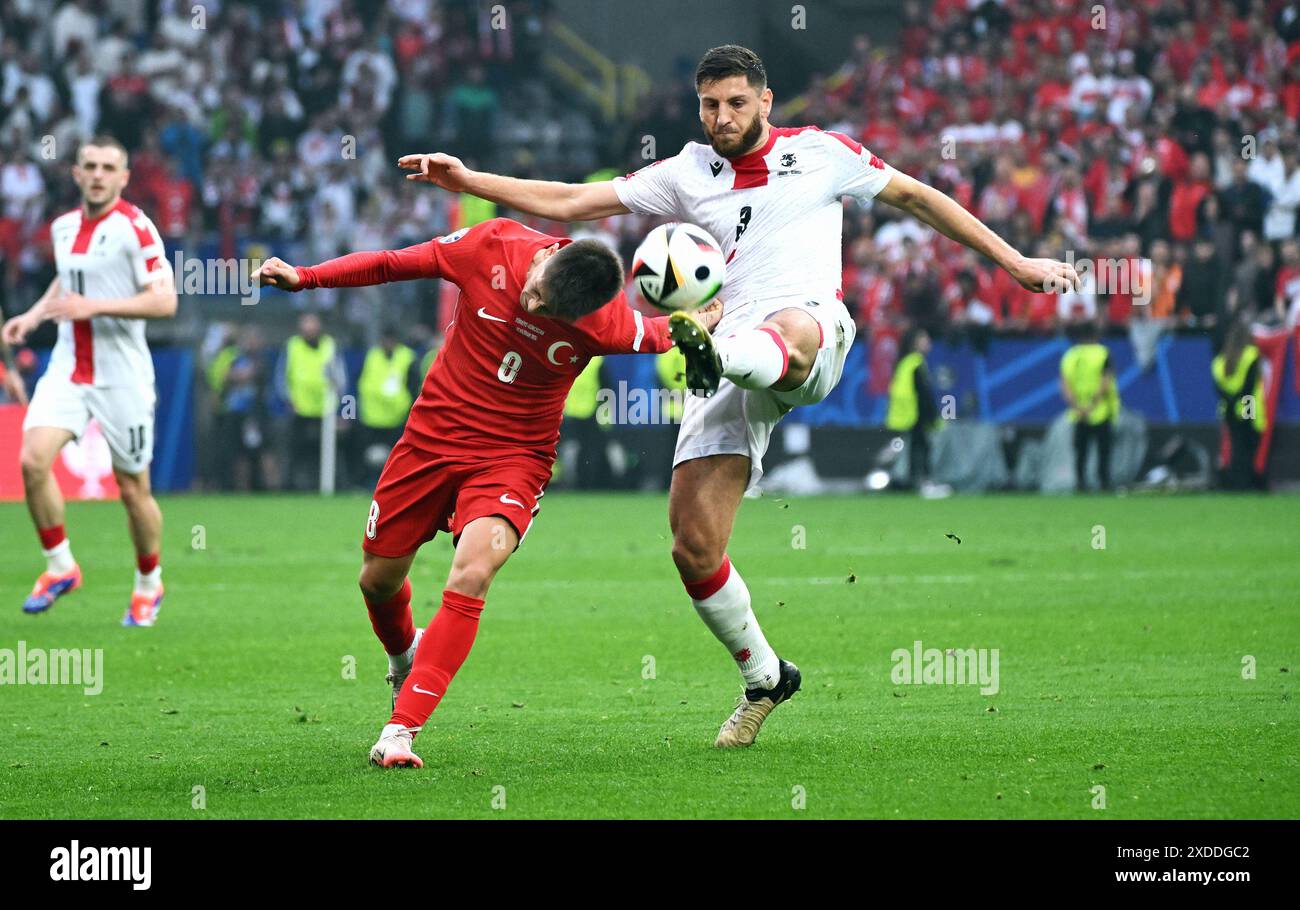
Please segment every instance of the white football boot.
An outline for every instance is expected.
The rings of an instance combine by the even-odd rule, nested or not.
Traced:
[[[801,683],[801,673],[792,662],[780,659],[780,679],[772,689],[750,689],[740,696],[737,706],[731,716],[722,724],[714,745],[719,748],[747,747],[753,744],[764,722],[775,706],[789,699],[799,690]]]
[[[378,740],[369,752],[369,763],[386,769],[395,768],[423,768],[423,762],[411,749],[414,734],[418,732],[420,728],[412,728],[397,724],[390,723],[385,725]]]

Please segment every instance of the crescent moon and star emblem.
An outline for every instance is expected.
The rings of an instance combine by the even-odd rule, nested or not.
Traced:
[[[555,365],[563,365],[561,361],[557,359],[557,355],[560,349],[567,346],[573,352],[575,347],[569,342],[565,341],[557,341],[549,346],[547,353],[547,358],[549,362]],[[569,364],[576,364],[579,359],[575,352],[568,357]]]

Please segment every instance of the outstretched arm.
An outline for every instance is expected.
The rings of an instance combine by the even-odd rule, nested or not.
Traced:
[[[455,192],[465,192],[537,216],[565,222],[594,220],[630,211],[620,201],[610,181],[585,184],[569,184],[557,182],[521,179],[471,170],[458,158],[442,153],[406,155],[398,160],[399,167],[409,171],[407,181],[428,183]]]
[[[949,196],[900,172],[895,172],[889,182],[875,198],[907,212],[948,237],[986,256],[1010,274],[1026,289],[1037,292],[1062,292],[1079,288],[1079,277],[1071,264],[1051,259],[1026,258]]]
[[[270,286],[289,291],[297,291],[321,287],[354,287],[440,276],[429,241],[402,249],[351,253],[316,265],[295,267],[276,257],[268,259],[252,274],[261,286]]]

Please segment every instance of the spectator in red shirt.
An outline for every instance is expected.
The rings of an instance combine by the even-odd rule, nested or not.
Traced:
[[[169,244],[183,241],[189,231],[195,194],[194,188],[189,181],[180,175],[176,164],[172,159],[166,159],[162,176],[156,181],[154,209],[160,234]]]
[[[1210,178],[1210,165],[1208,157],[1202,152],[1197,152],[1192,158],[1187,179],[1175,183],[1170,199],[1169,216],[1169,225],[1170,235],[1175,241],[1189,242],[1197,235],[1197,210],[1202,200],[1213,188]]]

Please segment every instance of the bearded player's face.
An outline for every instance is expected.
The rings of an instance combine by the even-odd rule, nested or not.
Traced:
[[[697,91],[700,101],[700,119],[706,136],[715,152],[721,156],[731,158],[747,153],[757,146],[771,108],[772,94],[770,89],[756,90],[742,74],[699,85]]]

